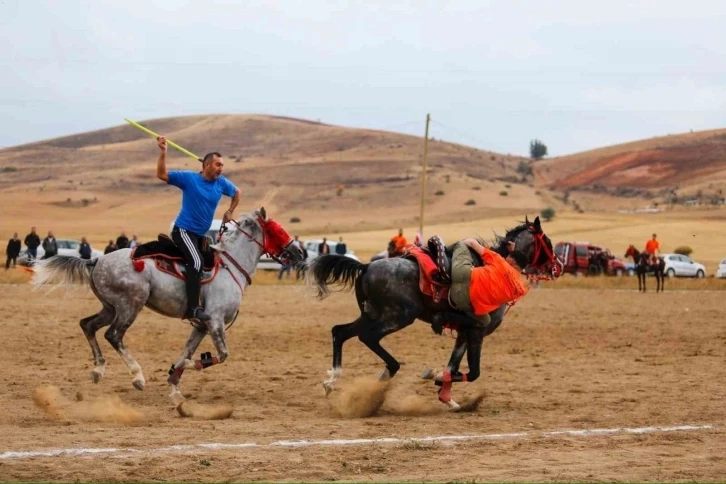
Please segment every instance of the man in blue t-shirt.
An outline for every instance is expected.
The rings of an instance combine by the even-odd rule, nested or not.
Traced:
[[[157,164],[157,177],[182,190],[182,206],[172,230],[172,239],[183,253],[186,265],[186,278],[187,309],[183,318],[195,322],[207,323],[211,318],[200,305],[201,275],[203,262],[200,247],[213,221],[214,214],[222,195],[233,198],[230,207],[223,215],[223,223],[229,222],[239,201],[241,191],[230,181],[221,175],[223,168],[222,154],[216,152],[208,153],[202,160],[202,172],[188,170],[180,171],[167,171],[166,166],[167,143],[165,137],[158,137],[157,141],[161,152]]]

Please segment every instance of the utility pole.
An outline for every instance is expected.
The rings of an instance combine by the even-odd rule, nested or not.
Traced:
[[[428,138],[430,119],[430,114],[427,114],[426,119],[424,143],[422,168],[421,189],[420,220],[419,232],[421,239],[422,244],[423,242],[424,234],[423,230],[424,224],[424,206],[426,187],[427,161],[427,154]]]

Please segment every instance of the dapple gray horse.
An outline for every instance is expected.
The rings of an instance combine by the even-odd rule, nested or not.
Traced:
[[[423,295],[420,288],[419,264],[402,257],[386,258],[366,265],[344,256],[324,255],[316,258],[307,267],[306,282],[316,289],[318,298],[323,299],[330,294],[329,285],[338,284],[345,290],[354,289],[360,313],[359,317],[353,322],[335,325],[332,329],[332,369],[328,371],[329,378],[322,385],[329,394],[342,371],[342,351],[344,342],[355,336],[385,362],[385,368],[379,377],[382,381],[393,378],[400,369],[400,363],[380,345],[381,339],[410,325],[417,319],[430,323],[437,312],[447,311],[451,308],[446,300],[434,304],[432,297]],[[487,326],[460,327],[446,372],[433,375],[426,371],[425,378],[432,377],[441,388],[439,399],[455,411],[461,407],[451,398],[452,383],[476,380],[480,373],[480,360],[483,339],[499,327],[506,313],[506,304],[490,313],[491,321]],[[556,279],[562,273],[562,265],[552,252],[552,243],[541,228],[540,220],[537,216],[533,222],[526,221],[517,227],[507,231],[505,237],[498,237],[492,249],[504,258],[509,254],[508,242],[514,242],[516,248],[528,256],[530,262],[525,272],[535,279]],[[466,352],[469,371],[466,375],[459,372],[459,365]]]
[[[145,380],[140,366],[123,343],[123,337],[143,308],[147,307],[160,314],[174,318],[182,318],[186,305],[185,281],[159,270],[149,258],[145,263],[134,262],[130,257],[131,249],[122,249],[92,260],[85,260],[68,256],[57,256],[37,262],[34,267],[35,274],[31,282],[37,289],[58,279],[60,286],[74,284],[88,285],[103,305],[101,311],[80,321],[80,325],[92,349],[95,366],[91,373],[92,382],[97,383],[104,377],[105,361],[96,338],[96,333],[101,327],[110,326],[104,336],[125,362],[133,376],[133,386],[140,391],[144,388]],[[245,288],[250,284],[260,257],[266,253],[276,257],[289,258],[292,263],[300,262],[303,256],[300,248],[293,244],[290,235],[261,208],[227,224],[217,244],[212,246],[220,262],[220,270],[212,281],[202,286],[201,297],[211,319],[207,325],[194,325],[179,359],[172,367],[168,381],[172,388],[170,398],[177,404],[184,400],[179,388],[179,381],[184,369],[202,369],[224,361],[229,356],[225,340],[225,325],[233,322],[237,315]],[[218,356],[214,358],[207,354],[195,362],[191,358],[206,334],[210,334]]]

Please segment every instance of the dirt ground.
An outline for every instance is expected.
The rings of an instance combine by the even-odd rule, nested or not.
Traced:
[[[326,400],[321,384],[331,363],[330,328],[357,316],[353,294],[337,294],[318,302],[298,286],[252,286],[245,296],[242,315],[228,333],[229,361],[199,373],[186,371],[181,383],[194,416],[180,417],[167,398],[166,372],[179,353],[189,331],[188,325],[144,311],[126,336],[127,346],[142,366],[148,383],[143,393],[134,389],[124,363],[99,334],[108,364],[105,379],[97,385],[90,383],[91,352],[77,322],[100,307],[90,292],[32,293],[27,285],[0,286],[3,373],[0,397],[0,453],[68,448],[135,449],[142,452],[73,456],[0,458],[2,480],[85,481],[243,481],[263,480],[454,481],[551,481],[555,480],[662,481],[718,480],[726,476],[726,334],[723,292],[693,291],[640,294],[634,291],[565,289],[537,289],[512,309],[501,328],[484,342],[482,376],[478,381],[454,387],[454,398],[463,399],[486,391],[480,407],[472,413],[449,413],[437,402],[433,383],[418,379],[426,367],[442,368],[454,342],[449,336],[436,336],[421,322],[383,340],[386,348],[404,364],[388,388],[382,408],[372,417],[350,419],[339,415],[360,404],[367,387],[364,378],[378,375],[383,364],[356,339],[344,346],[344,372],[339,391]],[[523,433],[521,437],[435,442],[399,442],[341,446],[269,447],[275,441],[422,437]],[[625,432],[608,435],[547,435],[552,431],[572,429],[604,429],[711,424],[712,429],[634,434]],[[167,449],[170,445],[258,443],[250,448]],[[213,351],[211,343],[204,341],[201,351]]]

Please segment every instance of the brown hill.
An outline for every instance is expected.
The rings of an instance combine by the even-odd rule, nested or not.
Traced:
[[[221,115],[217,116],[194,116],[143,121],[144,125],[200,155],[212,150],[222,152],[227,160],[225,171],[231,176],[241,175],[248,182],[294,186],[299,185],[329,186],[395,182],[412,176],[421,166],[422,138],[390,132],[347,128],[302,120],[270,116]],[[66,182],[65,177],[72,177],[73,182],[89,182],[98,190],[115,190],[124,178],[124,189],[130,193],[143,192],[149,184],[158,185],[149,169],[157,155],[154,139],[130,126],[125,124],[117,127],[0,150],[0,168],[3,172],[0,188],[39,182],[52,185],[56,181]],[[429,143],[429,167],[469,174],[476,178],[493,178],[511,173],[517,158],[445,142],[433,141]],[[176,164],[195,166],[193,161],[173,151]]]
[[[644,189],[653,192],[665,190],[695,191],[709,187],[715,191],[717,186],[721,188],[726,185],[726,130],[721,129],[653,138],[541,161],[535,164],[535,171],[538,182],[553,189],[562,190],[593,186],[609,189]]]
[[[281,219],[302,218],[297,231],[366,229],[416,223],[419,212],[423,137],[381,131],[349,128],[290,118],[258,115],[207,115],[139,121],[199,155],[215,150],[225,155],[225,173],[243,192],[240,208],[246,211],[256,206],[264,205]],[[127,123],[119,126],[0,150],[0,193],[4,201],[2,209],[5,221],[32,219],[39,224],[72,227],[97,223],[100,229],[110,224],[115,227],[128,226],[151,231],[168,226],[179,207],[179,190],[161,183],[154,175],[158,151],[155,140]],[[437,140],[429,140],[426,223],[442,220],[468,220],[505,214],[538,213],[541,208],[556,203],[548,192],[539,193],[533,185],[517,182],[516,168],[522,159]],[[169,169],[194,169],[200,164],[170,148]]]

